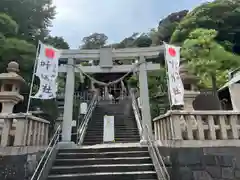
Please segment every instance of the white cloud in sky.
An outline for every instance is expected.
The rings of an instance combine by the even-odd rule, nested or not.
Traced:
[[[130,36],[134,32],[147,32],[152,28],[156,27],[160,19],[166,16],[170,13],[179,10],[188,9],[201,2],[204,0],[172,0],[175,4],[168,0],[52,0],[56,7],[57,14],[53,24],[52,30],[51,34],[55,36],[62,36],[65,38],[72,48],[77,48],[81,43],[82,38],[95,32],[104,33],[109,37],[108,43],[118,42],[124,38]]]

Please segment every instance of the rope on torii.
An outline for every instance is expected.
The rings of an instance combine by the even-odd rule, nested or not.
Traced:
[[[107,83],[97,80],[89,75],[90,74],[85,73],[81,68],[81,67],[75,65],[69,64],[65,64],[71,66],[72,66],[76,68],[80,71],[80,76],[84,75],[88,78],[94,83],[99,85],[107,87],[111,85],[116,84],[124,80],[130,73],[135,72],[136,68],[138,68],[140,64],[141,65],[143,63],[145,63],[145,61],[142,61],[138,62],[135,64],[134,65],[127,73],[118,79],[113,81],[111,81]]]

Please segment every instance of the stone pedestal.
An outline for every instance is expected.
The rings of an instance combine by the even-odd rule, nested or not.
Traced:
[[[193,101],[195,100],[196,96],[197,96],[201,93],[197,91],[191,91],[185,90],[184,97],[184,110],[188,111],[192,111],[194,110],[193,107]]]

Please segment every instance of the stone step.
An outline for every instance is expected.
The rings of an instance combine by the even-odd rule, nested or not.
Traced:
[[[140,138],[138,137],[131,137],[125,138],[127,137],[120,138],[116,137],[114,138],[115,142],[126,142],[130,141],[128,142],[137,141],[135,142],[140,141]],[[87,142],[103,142],[103,138],[99,137],[101,138],[98,138],[88,137],[84,139],[86,143]]]
[[[156,172],[154,171],[135,171],[133,172],[124,172],[126,173],[120,172],[114,172],[106,173],[102,172],[96,173],[73,174],[57,175],[50,175],[48,176],[48,180],[149,180],[153,179],[153,180],[157,179]]]
[[[138,136],[132,136],[126,137],[128,136],[123,137],[115,136],[115,141],[122,140],[126,140],[124,141],[131,140],[138,140],[141,138]],[[98,141],[100,141],[98,140],[103,141],[103,135],[102,137],[98,136],[95,136],[94,135],[90,136],[85,137],[85,139],[83,140],[88,141],[94,141],[94,140]]]
[[[126,126],[114,126],[114,128],[117,132],[117,129],[119,131],[123,130],[134,131],[138,131],[138,128],[136,127],[132,127],[130,128]],[[102,130],[103,132],[104,127],[103,123],[102,125],[91,125],[93,126],[89,125],[90,126],[86,129],[89,130]]]
[[[128,138],[130,139],[125,139],[121,138],[123,139],[118,139],[111,143],[112,142],[106,143],[107,142],[104,143],[103,140],[88,140],[84,141],[84,143],[82,144],[87,145],[100,144],[107,144],[112,143],[110,144],[117,143],[127,143],[134,142],[138,142],[141,140],[139,138],[133,139]]]
[[[127,130],[123,131],[125,130],[114,129],[116,135],[117,134],[125,134],[132,135],[130,134],[134,135],[138,135],[138,133],[139,135],[138,130],[129,130],[125,131]],[[86,134],[91,133],[93,133],[97,135],[100,134],[100,135],[103,134],[103,130],[99,129],[98,131],[94,131],[89,129],[90,130],[86,132]]]
[[[50,172],[51,175],[58,174],[68,174],[85,173],[89,173],[108,172],[122,172],[141,171],[154,171],[154,167],[153,164],[113,164],[104,164],[98,165],[100,164],[95,164],[93,165],[72,166],[54,166]]]
[[[97,158],[79,159],[56,159],[54,165],[55,166],[68,166],[85,165],[104,164],[136,164],[143,163],[147,164],[152,163],[151,160],[151,158],[147,156],[148,157],[128,157],[110,158]]]
[[[120,138],[131,137],[135,137],[139,138],[140,137],[138,133],[124,133],[126,134],[120,133],[115,133],[115,138]],[[85,137],[85,139],[92,137],[90,138],[95,138],[95,137],[99,139],[99,138],[103,139],[103,133],[87,133]]]
[[[96,148],[88,147],[81,148],[67,149],[61,149],[57,152],[60,153],[94,153],[111,152],[122,152],[139,151],[148,151],[148,147],[146,146],[129,147],[127,146],[126,148],[126,146],[124,147],[123,145],[119,144],[117,148],[116,145],[110,147],[106,147],[106,146],[101,148],[97,148],[96,150]],[[127,143],[126,145],[128,145]],[[119,147],[120,146],[122,147]]]
[[[124,141],[119,140],[114,142],[110,143],[112,142],[108,143],[103,143],[102,141],[98,141],[97,142],[95,141],[91,141],[85,142],[82,144],[88,146],[95,145],[99,145],[108,144],[123,143],[139,143],[140,141],[141,140],[136,140],[126,141],[122,140]]]
[[[118,152],[109,152],[87,153],[60,153],[57,155],[57,159],[72,159],[78,158],[76,159],[87,158],[109,158],[126,157],[142,157],[149,156],[149,152],[147,151],[122,151]]]
[[[127,126],[130,125],[125,122],[117,121],[114,121],[114,125],[117,126],[124,126],[129,127]],[[96,121],[92,122],[89,122],[88,126],[89,125],[103,125],[104,123],[105,122],[98,121],[94,122]],[[136,128],[137,128],[136,123],[132,123],[131,126],[135,127]]]

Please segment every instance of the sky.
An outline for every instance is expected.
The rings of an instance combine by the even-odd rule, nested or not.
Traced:
[[[82,43],[82,38],[95,32],[100,33],[105,33],[108,37],[108,44],[119,42],[125,38],[131,36],[135,32],[141,32],[139,33],[147,32],[151,29],[157,27],[159,21],[171,13],[186,9],[190,10],[208,0],[53,0],[57,13],[51,29],[51,35],[56,36],[62,36],[69,44],[71,48],[78,48]]]

